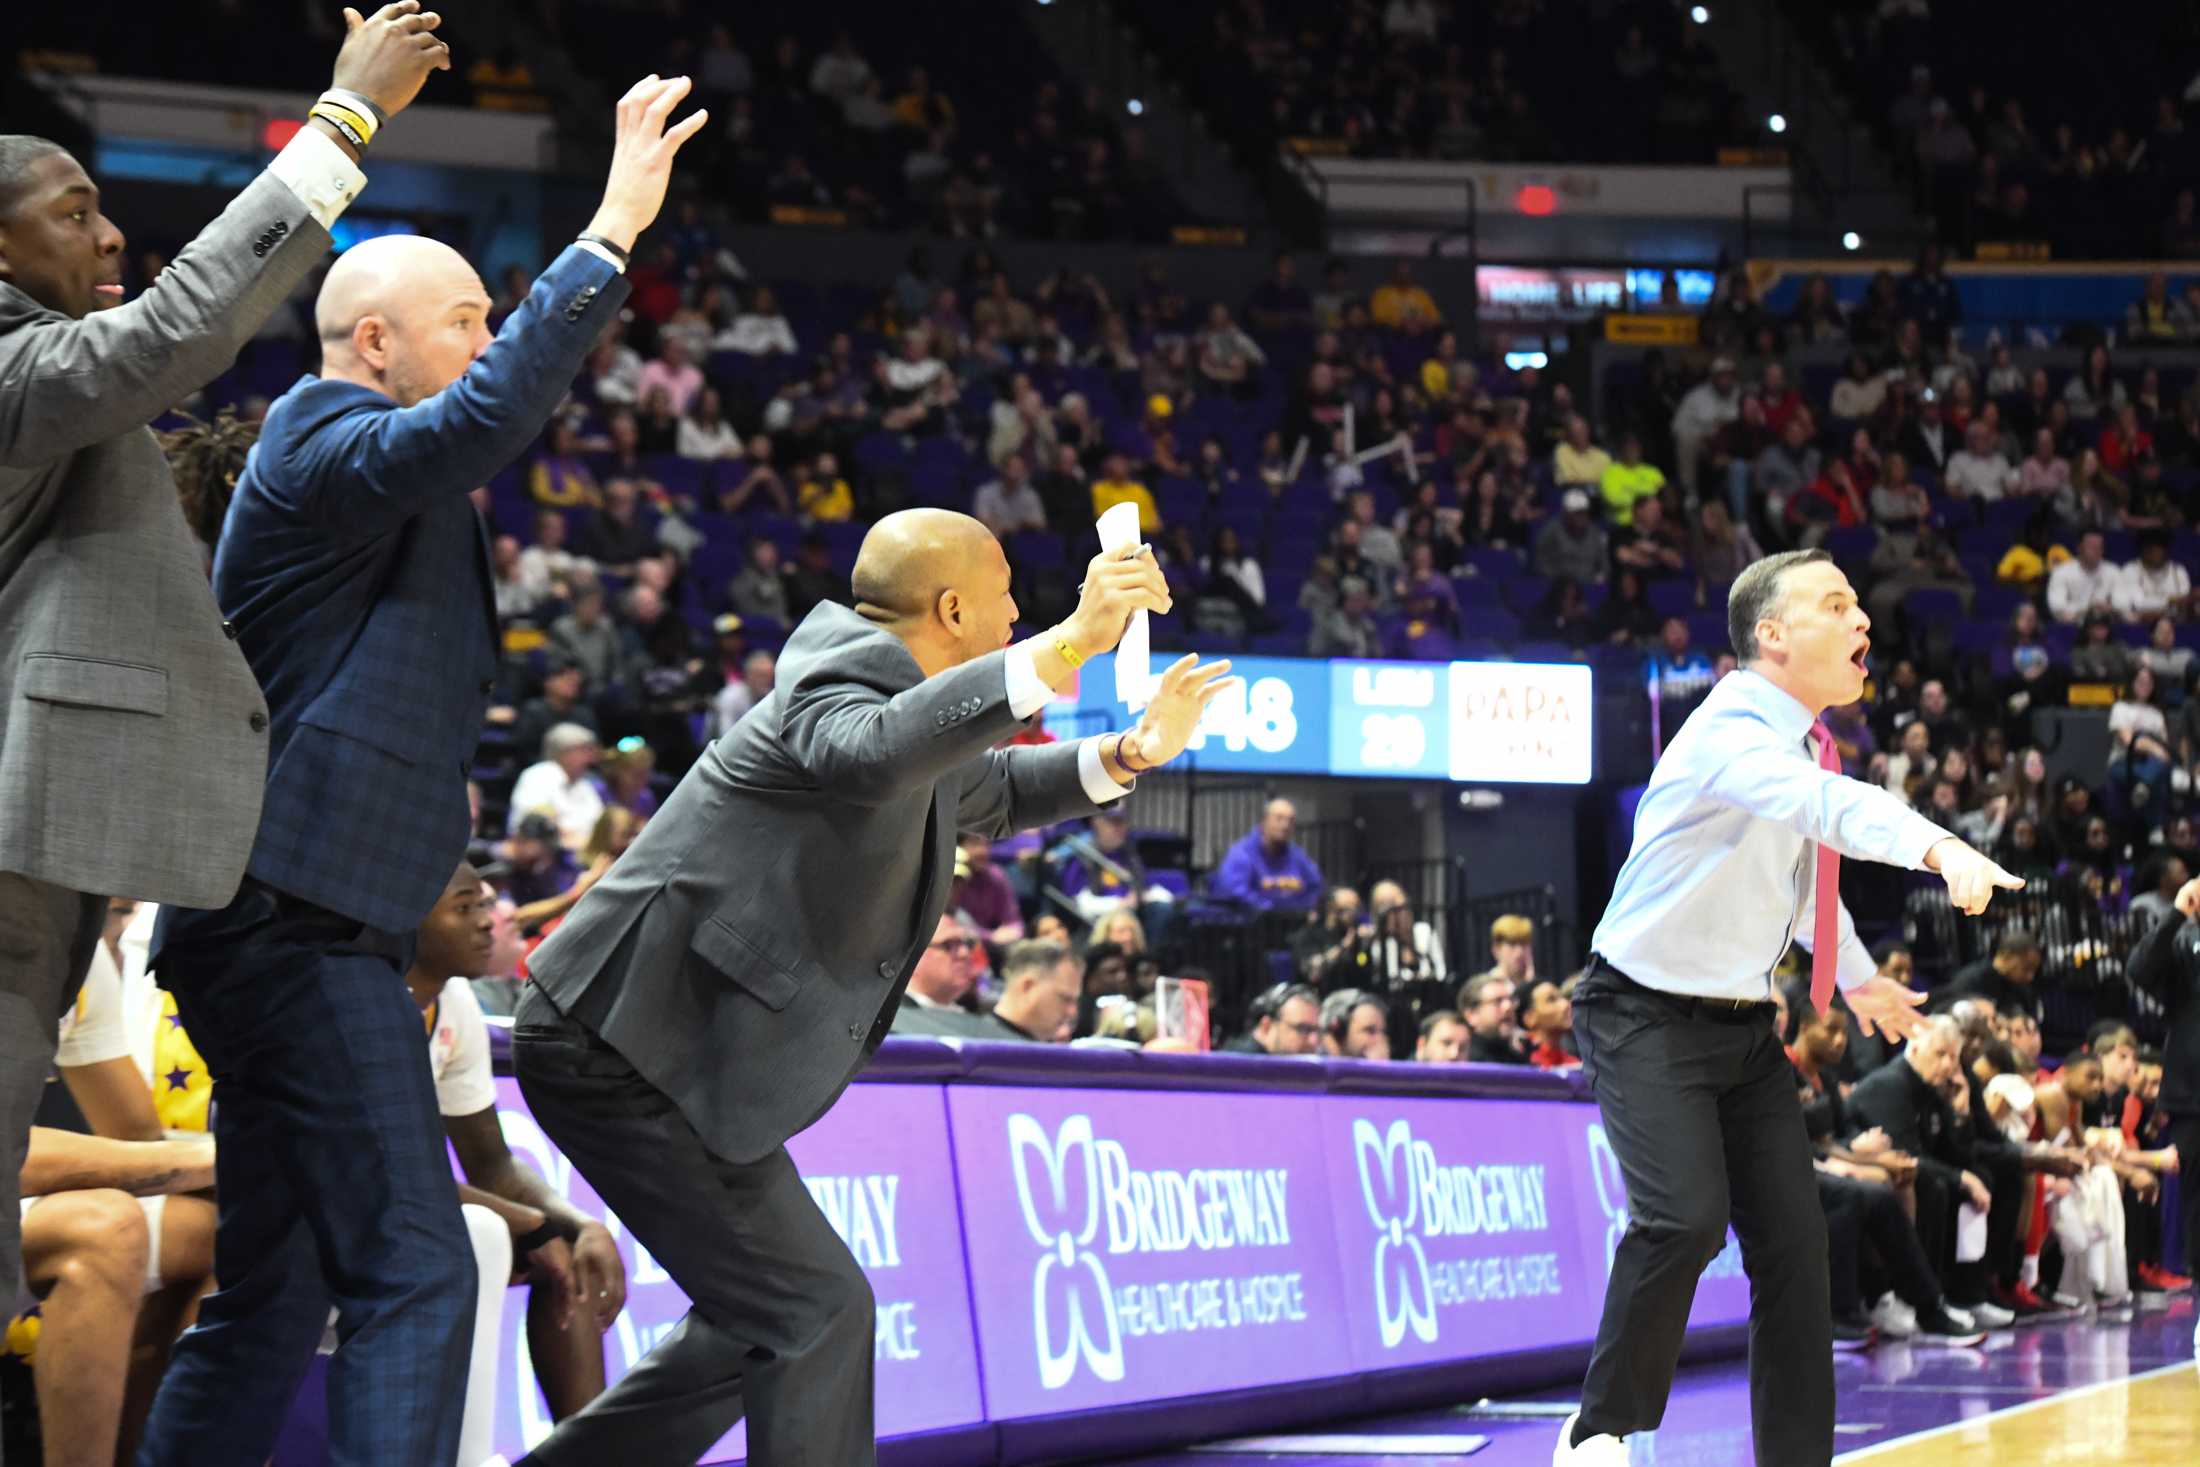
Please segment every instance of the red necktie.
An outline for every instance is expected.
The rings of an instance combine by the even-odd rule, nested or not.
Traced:
[[[1815,912],[1812,959],[1811,998],[1814,1008],[1824,1013],[1835,990],[1838,952],[1839,853],[1831,847],[1819,843],[1815,875]],[[1839,775],[1843,764],[1830,731],[1822,721],[1815,722],[1809,732],[1816,748],[1820,768]]]

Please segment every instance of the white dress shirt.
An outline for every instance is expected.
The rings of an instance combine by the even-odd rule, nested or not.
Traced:
[[[2092,610],[2112,610],[2115,593],[2123,579],[2121,568],[2106,560],[2090,570],[2074,557],[2057,566],[2048,577],[2046,597],[2050,613],[2056,620],[2068,623],[2081,623]]]
[[[2118,615],[2127,620],[2150,620],[2165,614],[2170,604],[2189,595],[2192,586],[2186,568],[2173,560],[2167,560],[2158,570],[2149,570],[2143,560],[2134,560],[2121,569],[2113,596],[2114,607]]]
[[[1793,940],[1808,944],[1814,931],[1816,855],[1821,842],[1846,856],[1920,870],[1926,851],[1950,834],[1878,787],[1819,768],[1809,737],[1812,713],[1763,676],[1744,669],[1719,681],[1663,753],[1636,811],[1632,848],[1592,941],[1592,950],[1639,984],[1685,996],[1752,1001],[1769,999],[1772,971]],[[1839,914],[1838,984],[1846,991],[1870,979],[1877,968],[1844,907]]]
[[[1008,648],[1004,658],[1006,693],[1011,712],[1020,719],[1027,719],[1046,705],[1053,693],[1037,675],[1028,648],[1020,644]],[[1079,741],[1077,759],[1083,792],[1096,804],[1107,804],[1126,796],[1133,786],[1121,785],[1107,772],[1101,757],[1099,737],[1088,737]]]
[[[270,163],[267,171],[286,185],[324,229],[331,229],[365,185],[366,178],[339,145],[311,124],[301,127]]]

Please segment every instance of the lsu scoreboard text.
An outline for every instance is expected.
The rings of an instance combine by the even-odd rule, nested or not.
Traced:
[[[1500,662],[1435,663],[1232,657],[1237,685],[1212,704],[1189,745],[1189,757],[1207,770],[1505,783],[1587,783],[1592,773],[1592,683],[1590,669],[1579,665]],[[1114,700],[1113,657],[1103,655],[1083,666],[1075,692],[1049,705],[1047,723],[1058,736],[1071,737],[1129,725],[1131,713]],[[1155,654],[1156,672],[1178,654]]]

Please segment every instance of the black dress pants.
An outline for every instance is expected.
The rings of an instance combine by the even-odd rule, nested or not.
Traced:
[[[1829,1229],[1832,1303],[1837,1319],[1857,1315],[1879,1291],[1862,1283],[1868,1274],[1874,1284],[1882,1280],[1902,1301],[1923,1314],[1942,1301],[1942,1291],[1917,1231],[1893,1186],[1834,1175],[1821,1171],[1816,1178]]]
[[[754,1163],[738,1164],[712,1154],[671,1101],[586,1026],[560,1012],[531,984],[516,1007],[513,1054],[519,1083],[536,1121],[693,1302],[688,1315],[641,1362],[526,1456],[519,1467],[591,1467],[693,1463],[746,1413],[749,1429],[748,1462],[757,1467],[867,1467],[874,1462],[874,1300],[867,1278],[808,1192],[783,1146]]]
[[[2183,1245],[2181,1271],[2189,1275],[2200,1265],[2200,1114],[2171,1117],[2169,1135],[2171,1143],[2178,1151],[2181,1171],[2178,1179],[2179,1215],[2176,1222]]]
[[[1579,1434],[1624,1436],[1655,1428],[1662,1420],[1700,1274],[1721,1249],[1730,1223],[1738,1237],[1751,1284],[1750,1375],[1755,1460],[1784,1467],[1826,1467],[1833,1451],[1834,1385],[1827,1229],[1794,1077],[1764,1004],[1741,1009],[1680,999],[1642,988],[1599,962],[1576,993],[1575,1033],[1611,1148],[1628,1187],[1629,1225],[1616,1251],[1598,1334],[1583,1391]]]

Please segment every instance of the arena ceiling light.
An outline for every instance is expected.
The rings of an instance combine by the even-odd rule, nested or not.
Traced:
[[[1142,99],[1132,98],[1126,101],[1126,111],[1132,116],[1141,116],[1144,110]]]
[[[1783,114],[1775,112],[1767,118],[1767,128],[1774,134],[1783,134],[1787,129],[1787,121]]]
[[[1706,25],[1710,18],[1710,11],[1706,6],[1698,4],[1692,7],[1689,13],[1691,21],[1699,25]]]
[[[1851,252],[1857,251],[1861,247],[1862,239],[1856,231],[1848,231],[1843,234],[1841,241],[1844,250]]]

